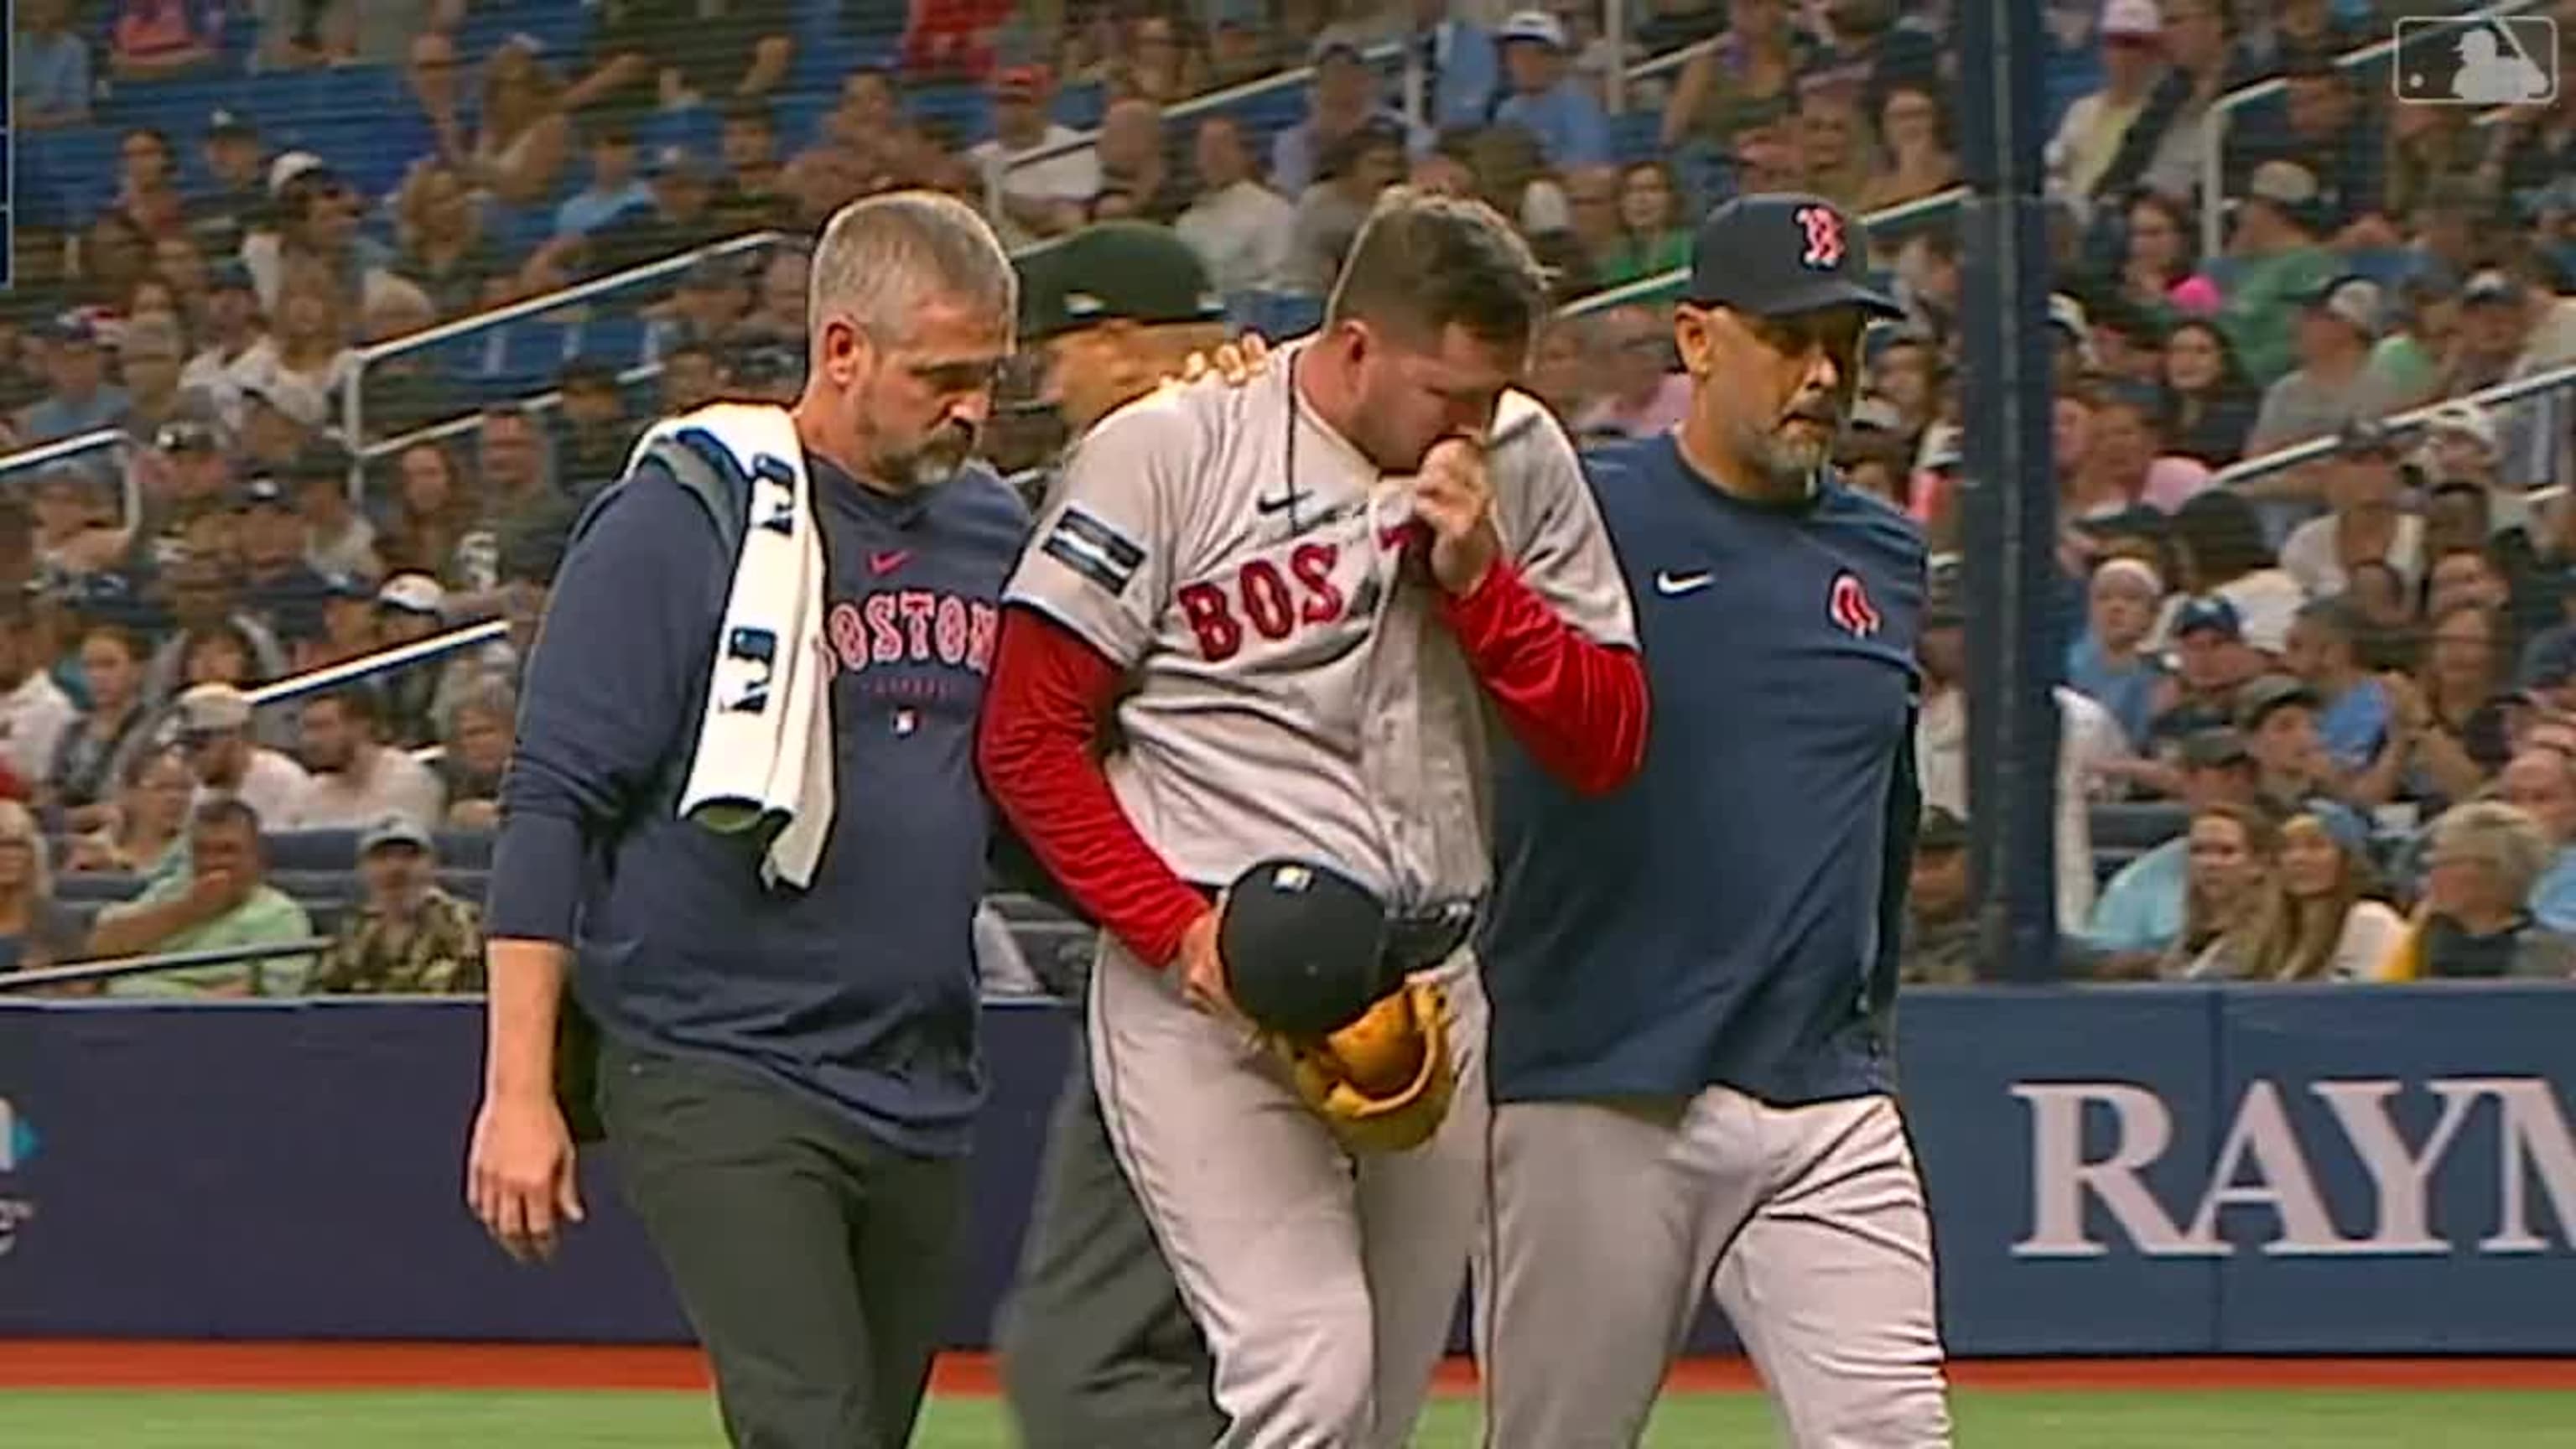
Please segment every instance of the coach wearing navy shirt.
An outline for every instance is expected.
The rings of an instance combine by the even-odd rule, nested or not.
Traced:
[[[1851,399],[1863,326],[1897,309],[1866,282],[1861,230],[1833,204],[1809,195],[1749,195],[1717,209],[1701,228],[1674,338],[1694,388],[1687,420],[1599,468],[1594,487],[1635,601],[1654,710],[1644,769],[1610,796],[1579,797],[1526,760],[1507,760],[1497,787],[1498,891],[1480,949],[1492,1003],[1491,1266],[1480,1283],[1491,1449],[1569,1449],[1636,1444],[1672,1354],[1705,1293],[1714,1293],[1747,1346],[1800,1449],[1919,1449],[1948,1443],[1927,1209],[1892,1091],[1888,1025],[1917,803],[1911,758],[1925,546],[1913,523],[1835,476],[1826,462]]]
[[[466,1184],[476,1214],[514,1256],[545,1256],[580,1210],[570,1136],[554,1090],[560,997],[566,982],[600,1038],[595,1098],[622,1182],[710,1353],[732,1442],[764,1449],[886,1449],[908,1441],[945,1311],[967,1149],[980,1094],[971,920],[983,888],[990,816],[973,771],[973,741],[1002,587],[1026,532],[1025,510],[1005,483],[966,459],[1012,337],[1015,277],[990,228],[954,200],[906,192],[855,203],[832,219],[813,258],[809,381],[789,414],[803,449],[824,558],[819,607],[836,801],[808,889],[764,885],[764,834],[724,834],[679,814],[721,633],[740,636],[728,604],[752,486],[708,460],[725,450],[666,442],[593,503],[577,526],[527,675],[520,738],[507,780],[488,913],[490,996],[487,1077]],[[711,414],[692,424],[716,437],[739,420]]]

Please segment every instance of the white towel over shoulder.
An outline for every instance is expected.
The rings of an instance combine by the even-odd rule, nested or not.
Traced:
[[[717,403],[656,425],[637,443],[640,452],[694,433],[719,445],[748,484],[748,510],[716,646],[700,731],[679,804],[680,815],[719,832],[775,831],[763,859],[763,883],[811,886],[835,811],[834,746],[824,623],[825,564],[810,480],[792,417],[783,407]]]

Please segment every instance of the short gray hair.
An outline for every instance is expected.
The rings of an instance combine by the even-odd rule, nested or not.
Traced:
[[[847,313],[875,338],[894,342],[908,336],[919,309],[932,298],[951,298],[1010,322],[1016,315],[1018,282],[1012,262],[991,228],[977,212],[951,196],[922,190],[906,190],[865,198],[841,207],[824,227],[813,257],[808,293],[809,315],[818,321],[835,312]]]
[[[2548,868],[2554,852],[2539,824],[2525,810],[2499,801],[2477,800],[2458,804],[2438,817],[2431,827],[2430,853],[2478,861],[2493,868],[2504,891],[2515,899],[2527,898],[2536,882]]]

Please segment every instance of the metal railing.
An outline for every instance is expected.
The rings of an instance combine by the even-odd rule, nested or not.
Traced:
[[[1583,315],[1634,302],[1655,300],[1687,281],[1688,267],[1673,269],[1578,297],[1559,308],[1559,316],[1569,317]],[[1896,225],[1956,209],[1970,194],[1965,186],[1956,186],[1919,198],[1895,204],[1864,214],[1860,219],[1864,226],[1874,229]]]
[[[0,475],[32,470],[110,450],[123,454],[136,445],[136,441],[117,428],[97,429],[0,455]],[[125,522],[129,528],[139,522],[142,514],[141,488],[130,467],[122,466],[122,459],[118,467],[120,504]]]
[[[507,637],[507,621],[489,620],[387,648],[340,663],[325,666],[244,691],[253,707],[282,703],[447,656]]]
[[[2383,418],[2384,424],[2393,431],[2406,432],[2420,428],[2440,412],[2464,402],[2487,408],[2513,403],[2536,395],[2576,386],[2576,363],[2501,383],[2458,397],[2439,399]],[[2339,451],[2339,440],[2331,434],[2291,444],[2254,457],[2240,460],[2211,474],[2213,485],[2240,486],[2249,481],[2332,456]]]
[[[2204,260],[2225,251],[2226,142],[2236,112],[2286,91],[2286,81],[2271,76],[2217,96],[2203,118],[2199,137],[2201,174],[2200,196],[2201,254]],[[2470,24],[2520,14],[2540,7],[2544,0],[2503,0],[2452,15],[2423,18],[2420,29],[2410,30],[2408,40],[2418,42],[2431,35]],[[2354,70],[2393,55],[2399,47],[2395,36],[2337,56],[2335,63],[2340,70]]]
[[[352,493],[361,486],[364,409],[363,394],[366,374],[372,365],[461,339],[477,336],[528,318],[541,316],[683,272],[703,261],[764,250],[792,240],[786,233],[763,229],[711,243],[571,285],[540,296],[484,310],[400,336],[354,349],[354,362],[342,384],[340,423],[353,456]]]
[[[1186,98],[1162,110],[1161,119],[1166,124],[1220,110],[1244,100],[1302,87],[1314,80],[1315,67],[1309,65],[1290,68]],[[1079,131],[1063,140],[1005,159],[985,171],[986,215],[999,222],[1009,173],[1093,148],[1101,137],[1101,127]],[[1403,63],[1406,115],[1418,125],[1425,102],[1418,62],[1408,46],[1393,41],[1363,49],[1361,58],[1373,67],[1393,62]]]
[[[314,937],[292,941],[129,956],[0,974],[0,995],[70,985],[89,985],[127,977],[231,965],[255,965],[266,961],[317,955],[332,946],[330,938]]]

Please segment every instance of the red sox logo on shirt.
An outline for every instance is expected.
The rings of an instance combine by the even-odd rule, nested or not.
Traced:
[[[1829,586],[1828,614],[1833,623],[1856,638],[1866,638],[1877,634],[1882,626],[1882,617],[1859,577],[1846,569],[1835,576]]]
[[[1793,216],[1804,232],[1804,249],[1800,262],[1811,268],[1829,270],[1838,267],[1844,256],[1845,242],[1842,218],[1828,206],[1810,205],[1798,209]]]

